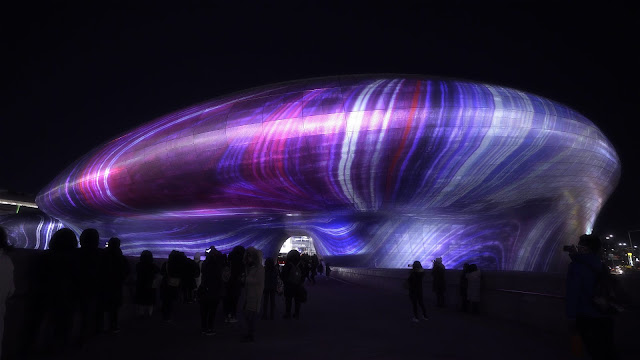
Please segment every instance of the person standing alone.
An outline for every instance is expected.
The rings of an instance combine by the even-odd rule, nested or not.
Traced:
[[[442,262],[442,258],[440,256],[434,260],[433,265],[432,271],[433,285],[433,290],[436,294],[437,299],[436,303],[438,307],[444,307],[445,302],[444,297],[445,292],[446,288],[445,275],[445,267]]]
[[[423,320],[428,320],[423,298],[423,286],[422,286],[424,275],[424,269],[419,261],[414,261],[408,280],[409,292],[409,296],[412,304],[414,316],[412,320],[414,323],[419,321],[417,308],[419,304],[422,311],[423,316],[422,317]]]

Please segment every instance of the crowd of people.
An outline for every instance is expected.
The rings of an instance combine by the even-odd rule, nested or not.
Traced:
[[[124,296],[123,290],[132,287],[131,297],[137,316],[142,319],[152,317],[155,308],[160,308],[162,320],[172,324],[177,303],[198,303],[200,310],[200,325],[203,335],[214,335],[216,314],[221,307],[225,323],[233,324],[239,321],[238,310],[241,304],[247,333],[241,341],[254,342],[256,323],[261,311],[263,320],[274,320],[276,308],[276,296],[283,295],[286,306],[285,319],[299,319],[301,306],[306,300],[307,294],[304,283],[315,284],[317,275],[322,274],[325,267],[316,255],[301,254],[296,250],[289,251],[282,269],[272,256],[263,260],[261,251],[252,247],[235,246],[228,254],[223,254],[213,246],[206,250],[203,260],[198,252],[191,260],[184,252],[172,250],[164,263],[156,262],[150,250],[143,250],[133,270],[120,248],[121,242],[117,236],[109,239],[104,248],[100,248],[100,235],[96,229],[85,229],[78,238],[72,230],[64,227],[53,234],[38,266],[39,271],[43,269],[41,303],[44,307],[40,321],[48,326],[36,326],[47,333],[37,337],[47,339],[46,351],[57,354],[71,345],[82,345],[88,338],[103,332],[116,333],[120,331],[118,319]],[[12,250],[5,229],[0,228],[0,338],[2,340],[6,300],[14,293],[13,261],[5,254]]]
[[[47,346],[51,352],[56,353],[67,347],[71,342],[82,344],[93,334],[104,331],[119,332],[118,314],[123,301],[123,284],[129,273],[128,263],[120,248],[120,239],[114,237],[109,240],[105,249],[99,249],[99,233],[94,229],[88,229],[82,232],[79,239],[71,229],[63,228],[53,234],[38,266],[38,275],[41,285],[38,290],[36,307],[32,311],[41,315],[38,323],[48,324],[42,337],[48,341]],[[0,299],[0,315],[4,315],[4,310],[8,297],[14,289],[13,266],[10,258],[5,254],[12,249],[5,230],[0,227],[0,257],[7,257],[0,259],[2,279]],[[77,336],[72,338],[71,333],[74,325],[78,327]],[[0,326],[5,324],[0,317]]]
[[[116,237],[110,238],[103,249],[99,248],[100,236],[96,229],[85,229],[78,239],[72,229],[62,228],[53,234],[43,255],[40,267],[44,291],[41,292],[42,318],[50,325],[44,337],[49,339],[50,351],[54,353],[61,351],[72,342],[82,344],[92,335],[103,332],[119,332],[119,311],[123,304],[124,282],[134,274],[135,291],[133,299],[138,317],[151,317],[155,307],[159,302],[163,321],[172,323],[176,303],[198,303],[200,311],[200,327],[203,335],[215,335],[216,314],[220,306],[226,323],[238,323],[238,307],[241,297],[246,333],[242,342],[254,342],[259,312],[263,320],[275,320],[276,296],[284,295],[284,319],[299,319],[302,305],[308,300],[305,282],[315,285],[318,273],[330,277],[330,264],[321,262],[317,255],[300,254],[297,250],[291,250],[286,256],[283,268],[272,256],[264,259],[261,251],[252,247],[235,246],[227,255],[222,253],[212,246],[206,250],[204,261],[197,252],[191,260],[185,253],[174,249],[159,267],[150,250],[142,251],[133,274],[120,247],[121,241]],[[604,302],[611,291],[601,289],[606,285],[612,288],[616,284],[605,282],[610,275],[599,259],[600,243],[596,236],[584,235],[570,255],[572,261],[567,278],[567,311],[572,331],[583,341],[588,352],[598,358],[612,354],[613,342],[613,328],[611,314],[618,311],[614,303],[606,302],[606,310],[601,309],[602,305],[593,301],[600,291]],[[476,264],[464,264],[459,281],[460,311],[479,314],[482,282],[482,274]],[[6,231],[0,227],[0,339],[2,339],[7,300],[15,290],[12,259],[7,255],[12,249]],[[412,306],[414,322],[429,319],[424,302],[423,287],[425,272],[420,261],[415,261],[405,283]],[[431,269],[432,286],[436,307],[445,307],[446,270],[441,258],[436,258]],[[75,338],[70,335],[74,326],[79,329]]]
[[[192,260],[182,252],[175,250],[170,253],[167,260],[159,268],[153,261],[152,253],[144,250],[136,267],[136,294],[135,299],[140,316],[151,316],[157,292],[163,320],[172,323],[175,306],[177,302],[189,303],[197,300],[200,308],[200,327],[203,335],[215,335],[216,314],[221,309],[225,323],[238,323],[238,305],[242,307],[247,332],[241,341],[254,342],[256,321],[260,312],[262,320],[274,320],[277,295],[284,295],[286,309],[283,318],[288,319],[292,317],[292,307],[294,307],[293,318],[299,319],[301,306],[306,300],[307,293],[304,285],[305,281],[315,285],[315,277],[323,271],[324,267],[316,255],[301,254],[296,250],[290,251],[287,255],[285,264],[282,269],[271,256],[264,259],[261,251],[252,247],[245,248],[241,246],[234,247],[229,254],[224,254],[212,246],[206,250],[204,261],[197,252]],[[244,303],[239,304],[243,292]]]

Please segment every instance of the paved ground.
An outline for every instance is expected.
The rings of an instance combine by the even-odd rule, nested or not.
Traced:
[[[168,324],[161,321],[158,314],[147,320],[133,321],[122,325],[122,331],[117,334],[106,334],[94,339],[82,349],[73,349],[57,358],[62,359],[173,359],[216,358],[234,356],[233,359],[397,359],[417,356],[426,359],[570,359],[567,339],[561,336],[553,336],[500,320],[460,313],[452,309],[438,309],[427,304],[431,320],[411,323],[411,306],[407,297],[320,277],[316,285],[308,285],[309,301],[303,305],[300,320],[284,320],[281,316],[284,306],[282,297],[276,298],[279,316],[273,321],[259,321],[255,343],[247,344],[239,342],[244,332],[242,322],[230,325],[223,322],[220,315],[217,320],[217,336],[205,336],[200,334],[198,306],[194,304],[178,305],[175,324]]]

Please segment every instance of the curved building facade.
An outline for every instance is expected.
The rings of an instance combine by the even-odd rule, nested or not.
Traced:
[[[161,257],[176,248],[191,254],[212,245],[224,252],[237,245],[254,246],[269,254],[276,253],[286,238],[295,235],[312,236],[319,254],[336,266],[405,267],[414,260],[426,262],[440,256],[447,267],[459,267],[469,261],[485,269],[541,271],[560,271],[566,260],[560,249],[590,229],[602,205],[615,188],[620,175],[620,162],[611,144],[592,122],[568,107],[528,93],[494,85],[421,76],[373,75],[333,77],[295,81],[256,88],[216,99],[158,118],[107,142],[74,163],[39,193],[36,202],[44,212],[75,228],[95,227],[103,237],[120,236],[125,254],[135,255],[148,248]]]

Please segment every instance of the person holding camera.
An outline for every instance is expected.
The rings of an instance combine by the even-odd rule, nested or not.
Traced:
[[[608,269],[600,260],[601,242],[598,236],[585,234],[581,236],[577,246],[565,246],[564,250],[568,252],[572,262],[569,264],[566,283],[566,311],[573,344],[574,352],[578,352],[580,340],[589,354],[594,359],[616,359],[614,346],[613,325],[613,320],[609,312],[598,306],[594,300],[597,296],[598,290],[607,280],[610,276]]]

